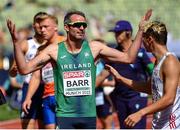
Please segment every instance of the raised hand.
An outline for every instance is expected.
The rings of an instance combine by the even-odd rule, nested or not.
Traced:
[[[152,14],[152,9],[148,9],[150,10],[147,10],[146,14],[145,12],[144,20],[147,21],[149,20]]]
[[[139,29],[143,31],[144,31],[144,26],[150,18],[152,14],[152,9],[148,9],[144,16],[142,17],[139,25]]]
[[[10,19],[7,19],[6,21],[8,29],[10,33],[13,43],[16,43],[18,40],[18,36],[15,25]]]

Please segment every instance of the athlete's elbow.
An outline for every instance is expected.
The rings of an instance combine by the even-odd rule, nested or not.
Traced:
[[[174,98],[171,98],[169,101],[169,105],[173,105],[174,103]]]
[[[130,64],[134,63],[135,62],[135,58],[128,57],[130,58],[127,59],[127,63]]]
[[[22,75],[26,75],[30,73],[28,69],[26,67],[24,68],[20,68],[18,69],[20,74]]]
[[[135,58],[131,58],[133,59],[130,59],[130,63],[134,63],[135,62]]]
[[[172,97],[168,97],[166,100],[166,105],[169,106],[173,105],[174,103],[175,97],[171,96]]]
[[[23,75],[27,75],[28,73],[23,70],[19,70],[19,74]]]

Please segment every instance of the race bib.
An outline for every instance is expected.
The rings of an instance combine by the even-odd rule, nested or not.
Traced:
[[[72,71],[64,72],[63,75],[63,79],[64,91],[64,95],[67,96],[75,96],[88,95],[92,95],[92,88],[91,75],[91,71],[89,70],[80,70],[78,71]]]

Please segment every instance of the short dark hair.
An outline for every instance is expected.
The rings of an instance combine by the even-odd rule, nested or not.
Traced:
[[[149,22],[149,23],[145,25],[145,29],[143,35],[146,39],[147,37],[151,36],[159,43],[161,43],[165,45],[167,44],[167,34],[168,34],[165,24],[161,22],[157,21],[152,21],[154,22]]]
[[[82,16],[85,18],[86,18],[85,14],[83,12],[75,10],[70,10],[72,11],[68,11],[64,18],[64,25],[70,23],[71,22],[70,17],[75,14]]]

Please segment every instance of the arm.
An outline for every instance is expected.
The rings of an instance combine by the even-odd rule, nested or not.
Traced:
[[[25,61],[25,58],[22,50],[20,46],[20,41],[16,40],[13,40],[14,38],[12,37],[16,37],[16,33],[17,33],[15,28],[15,24],[11,23],[13,22],[9,20],[7,20],[7,25],[9,30],[13,41],[14,51],[15,58],[18,69],[20,74],[27,74],[32,72],[36,70],[41,68],[42,67],[47,63],[50,58],[49,51],[52,51],[51,50],[51,49],[49,50],[48,48],[48,47],[45,49],[38,55],[32,60],[28,62]]]
[[[175,98],[178,84],[179,80],[180,72],[179,62],[174,58],[171,56],[169,56],[164,62],[161,69],[162,70],[161,75],[161,79],[163,79],[164,89],[163,95],[161,99],[160,99],[154,103],[148,106],[133,114],[126,118],[125,122],[129,127],[133,127],[144,115],[152,114],[159,111],[166,109],[168,106],[173,105]],[[173,68],[177,68],[176,70]]]
[[[37,91],[38,88],[41,80],[40,71],[41,70],[36,70],[38,71],[33,72],[32,76],[30,80],[28,89],[27,94],[25,100],[22,105],[23,112],[24,110],[27,114],[28,113],[28,109],[30,108],[31,103],[31,99],[36,91]]]
[[[116,81],[124,83],[124,84],[130,88],[134,89],[135,91],[142,92],[149,94],[151,94],[151,87],[150,80],[147,82],[135,81],[124,77],[119,74],[112,66],[108,65],[106,65],[106,69],[111,73],[112,73],[116,80]]]
[[[96,76],[96,87],[99,87],[109,75],[110,73],[110,72],[104,69],[100,74]]]
[[[16,77],[10,77],[10,82],[13,88],[16,88],[21,89],[22,88],[22,84],[18,83],[16,79]]]
[[[10,69],[9,70],[9,74],[11,77],[15,77],[17,75],[18,71],[18,69],[16,63],[14,58],[13,63]],[[26,51],[27,53],[28,48],[28,44],[26,40],[22,40],[24,41],[19,41],[20,43],[21,49],[25,55]],[[14,40],[17,41],[17,40],[18,39]]]
[[[139,25],[139,29],[136,35],[135,39],[133,43],[128,50],[128,52],[123,53],[116,50],[108,47],[106,46],[101,46],[100,55],[104,56],[105,57],[109,60],[119,62],[128,63],[132,63],[136,58],[136,56],[141,45],[142,41],[142,36],[144,28],[144,25],[147,20],[149,20],[152,13],[152,10],[148,10],[145,15],[141,20]]]
[[[109,87],[114,87],[115,83],[114,77],[112,80],[110,80],[107,78],[102,82],[101,86],[105,86],[103,87],[109,86],[107,87],[111,86]]]

